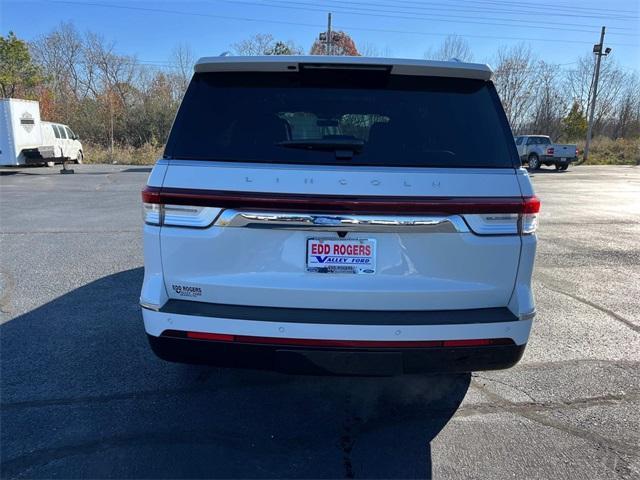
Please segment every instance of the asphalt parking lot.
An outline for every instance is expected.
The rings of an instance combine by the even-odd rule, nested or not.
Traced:
[[[142,167],[82,165],[75,175],[58,175],[58,168],[13,170],[0,176],[1,478],[115,478],[296,477],[319,478],[409,477],[460,478],[639,478],[640,469],[640,167],[573,167],[567,172],[543,171],[532,176],[543,203],[535,281],[538,315],[523,361],[511,370],[452,376],[409,376],[385,378],[304,377],[164,363],[154,357],[147,345],[137,303],[142,276],[140,190],[149,171]]]

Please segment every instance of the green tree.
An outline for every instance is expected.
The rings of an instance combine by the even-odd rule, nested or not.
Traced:
[[[570,140],[574,140],[585,136],[587,129],[587,121],[583,112],[578,102],[574,101],[570,111],[563,120],[563,132],[566,138]]]
[[[13,32],[9,32],[8,37],[0,36],[0,95],[5,98],[12,97],[17,94],[25,95],[28,90],[41,82],[42,80],[38,66],[33,63],[28,46],[24,41],[18,39]]]

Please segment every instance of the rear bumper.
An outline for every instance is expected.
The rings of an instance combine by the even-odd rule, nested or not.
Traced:
[[[55,146],[41,146],[36,148],[24,149],[22,151],[27,163],[36,163],[44,161],[50,161],[55,159]]]
[[[526,345],[508,345],[473,347],[397,349],[342,349],[240,344],[178,338],[164,336],[156,337],[148,335],[151,347],[158,357],[170,361],[212,365],[224,367],[279,371],[284,373],[326,375],[369,375],[380,376],[416,373],[456,373],[510,368],[518,362],[522,356]]]
[[[158,311],[142,308],[145,326],[152,348],[160,358],[173,361],[243,368],[253,368],[312,374],[383,375],[422,372],[462,372],[510,368],[522,357],[533,319],[519,319],[506,309],[489,309],[428,312],[401,312],[292,309],[205,304],[194,302],[171,301]]]
[[[544,163],[555,164],[565,165],[577,161],[577,157],[563,157],[547,156],[543,156],[542,158],[542,162]]]

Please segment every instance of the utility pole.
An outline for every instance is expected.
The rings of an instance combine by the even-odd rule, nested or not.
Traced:
[[[114,159],[114,123],[113,100],[113,95],[110,86],[108,90],[109,103],[110,125],[110,159],[113,163]]]
[[[603,53],[603,47],[605,32],[605,26],[602,26],[600,38],[600,42],[594,45],[593,50],[597,57],[595,67],[594,80],[591,98],[591,104],[589,114],[587,134],[583,158],[583,163],[588,160],[589,149],[591,140],[596,101],[598,84],[600,71],[601,60],[603,56],[607,56],[611,51],[611,48],[606,48]]]
[[[327,36],[326,43],[326,52],[324,52],[328,55],[332,55],[332,29],[331,25],[332,21],[332,15],[329,11],[328,16]]]

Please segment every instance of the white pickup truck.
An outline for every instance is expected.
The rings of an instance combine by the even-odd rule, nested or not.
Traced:
[[[529,170],[537,170],[543,165],[554,165],[557,170],[567,170],[570,163],[577,160],[578,150],[576,145],[568,144],[553,144],[549,136],[537,135],[524,135],[515,137],[515,141],[519,156],[523,163],[528,165]]]

